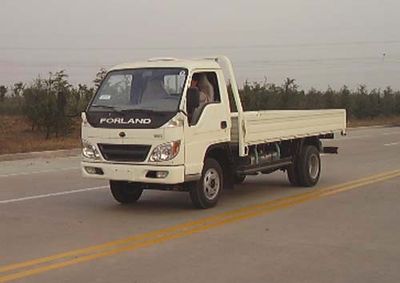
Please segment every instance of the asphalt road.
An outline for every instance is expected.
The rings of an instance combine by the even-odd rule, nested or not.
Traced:
[[[340,146],[339,155],[323,156],[323,170],[320,182],[315,189],[292,188],[282,172],[248,178],[244,184],[224,193],[217,208],[207,210],[193,210],[187,193],[146,191],[138,204],[126,206],[118,205],[110,195],[105,182],[80,178],[79,157],[23,160],[0,162],[0,282],[16,281],[23,282],[284,282],[400,282],[400,127],[351,130],[346,137],[324,143]]]

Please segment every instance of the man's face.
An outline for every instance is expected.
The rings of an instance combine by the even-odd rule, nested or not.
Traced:
[[[198,81],[194,79],[192,79],[191,84],[192,89],[193,87],[197,87]]]

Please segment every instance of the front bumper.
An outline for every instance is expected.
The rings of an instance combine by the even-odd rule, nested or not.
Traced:
[[[101,179],[125,181],[146,183],[163,184],[179,184],[184,182],[185,178],[184,167],[183,165],[177,166],[162,166],[140,165],[120,164],[98,163],[81,161],[81,170],[84,177]],[[163,178],[156,178],[154,172],[168,172],[167,176]],[[95,171],[90,174],[88,171]],[[92,168],[91,170],[87,168]]]

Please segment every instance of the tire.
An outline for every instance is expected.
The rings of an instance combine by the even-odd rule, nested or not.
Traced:
[[[223,187],[224,186],[223,173],[222,169],[220,165],[216,160],[211,158],[207,158],[204,163],[201,179],[193,184],[190,190],[190,197],[193,204],[196,208],[203,209],[214,207],[217,203]]]
[[[234,184],[242,184],[245,180],[246,179],[246,175],[234,175]]]
[[[136,202],[140,197],[142,195],[143,189],[138,183],[132,183],[124,181],[110,181],[110,189],[113,196],[116,201],[122,204],[128,204]]]
[[[315,146],[311,145],[305,145],[300,153],[298,157],[297,162],[295,162],[295,166],[298,178],[299,185],[305,187],[312,187],[316,185],[319,180],[321,169],[321,163],[319,151]]]
[[[287,173],[288,179],[291,185],[294,186],[300,186],[300,182],[299,177],[295,163],[291,165],[287,168]]]

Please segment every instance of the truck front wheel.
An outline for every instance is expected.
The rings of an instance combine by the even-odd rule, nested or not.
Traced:
[[[111,192],[115,200],[122,204],[128,204],[136,202],[140,197],[142,195],[143,189],[138,183],[132,183],[124,181],[114,181],[110,180],[110,186]]]
[[[193,205],[197,208],[206,209],[215,206],[217,203],[224,184],[222,167],[220,165],[215,159],[211,158],[207,158],[204,163],[201,179],[193,184],[190,190],[190,195]]]

